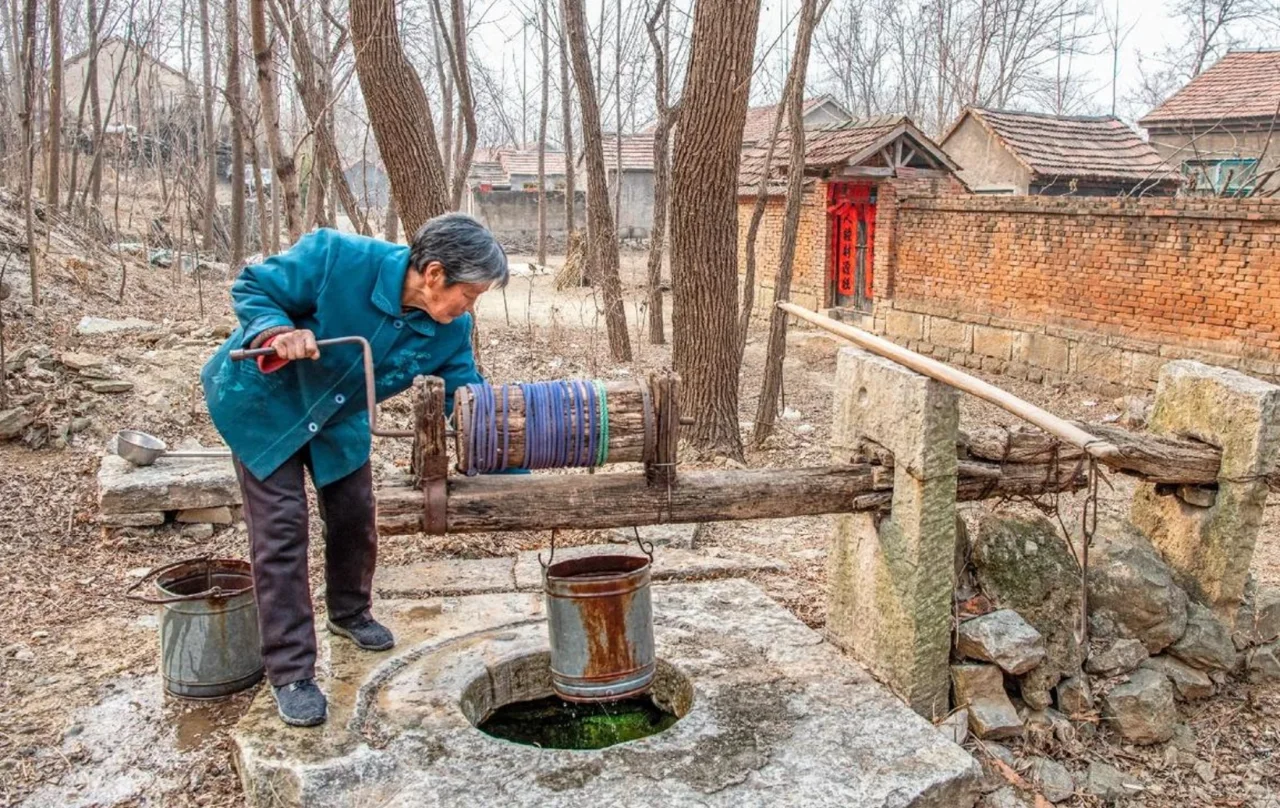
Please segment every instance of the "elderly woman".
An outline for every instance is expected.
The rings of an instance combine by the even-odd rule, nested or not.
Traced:
[[[449,402],[456,387],[481,380],[471,350],[471,309],[479,295],[508,281],[507,257],[491,233],[465,214],[446,214],[425,223],[408,247],[324,229],[305,235],[290,250],[244,269],[232,287],[233,306],[241,326],[206,364],[201,376],[213,422],[231,449],[243,494],[265,667],[281,718],[290,725],[309,726],[324,722],[328,703],[314,681],[316,642],[308,580],[308,502],[304,486],[304,468],[311,474],[324,527],[327,628],[368,651],[392,648],[395,638],[370,614],[377,541],[370,457],[370,433],[360,347],[349,344],[318,349],[318,339],[362,335],[372,346],[378,401],[403,392],[419,374],[443,377]],[[251,362],[230,360],[232,349],[272,347],[276,354]]]

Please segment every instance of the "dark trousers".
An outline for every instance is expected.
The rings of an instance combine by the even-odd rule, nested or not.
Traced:
[[[274,687],[313,677],[316,655],[314,616],[308,581],[308,508],[303,469],[311,470],[309,449],[305,446],[265,480],[256,479],[237,459],[235,463],[244,502],[244,516],[249,532],[251,561],[265,669],[268,678]],[[324,523],[326,600],[329,619],[338,622],[369,614],[377,547],[375,505],[370,464],[366,464],[351,474],[318,490],[319,512]]]

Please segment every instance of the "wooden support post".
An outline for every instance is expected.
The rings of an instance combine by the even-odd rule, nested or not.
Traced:
[[[447,531],[447,484],[448,464],[445,407],[445,386],[442,378],[431,376],[415,378],[415,438],[413,451],[412,468],[418,487],[423,493],[423,527],[427,533],[440,534]]]
[[[647,465],[645,471],[646,478],[651,485],[667,487],[674,485],[676,481],[680,419],[679,408],[679,396],[680,376],[673,372],[651,374],[649,380],[656,424],[656,444],[653,462]]]

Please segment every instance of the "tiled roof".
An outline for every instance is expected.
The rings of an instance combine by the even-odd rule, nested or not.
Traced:
[[[621,141],[623,171],[654,171],[653,153],[654,138],[652,133],[639,133],[637,134],[623,135]],[[611,132],[604,135],[602,140],[606,172],[614,170],[617,163],[617,139]]]
[[[469,181],[474,184],[507,185],[510,181],[499,162],[477,161],[471,164],[468,176]]]
[[[502,150],[498,152],[498,161],[508,176],[515,174],[536,176],[538,172],[538,154],[537,149],[527,149],[523,150]],[[564,153],[547,149],[545,153],[545,173],[549,176],[562,176],[564,172]]]
[[[1061,116],[972,108],[963,114],[975,116],[1020,161],[1039,177],[1062,177],[1099,180],[1147,181],[1176,176],[1177,172],[1162,159],[1152,145],[1118,118],[1108,116],[1092,117]],[[947,135],[960,124],[958,120]]]
[[[806,169],[821,169],[835,167],[860,155],[901,126],[911,124],[906,116],[897,115],[858,120],[805,132]],[[755,194],[764,165],[766,145],[744,145],[739,172],[739,184],[741,192]],[[779,136],[772,163],[774,175],[784,173],[789,163],[790,139],[784,130]]]
[[[766,106],[748,108],[743,135],[743,144],[766,143],[771,135],[777,108],[777,104]],[[801,116],[806,115],[822,104],[833,100],[828,94],[805,99]],[[786,131],[786,122],[784,118],[780,135]]]
[[[1216,122],[1223,120],[1262,118],[1269,119],[1276,115],[1280,102],[1280,50],[1264,51],[1231,51],[1139,121],[1142,126],[1198,121]]]

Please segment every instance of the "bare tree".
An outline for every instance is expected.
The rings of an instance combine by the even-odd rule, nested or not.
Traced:
[[[537,260],[538,266],[545,266],[547,253],[547,211],[548,199],[546,189],[546,146],[549,106],[549,85],[550,77],[549,54],[549,17],[548,10],[549,0],[541,0],[540,7],[541,67],[540,81],[541,91],[538,145],[538,225]]]
[[[227,61],[226,96],[230,119],[231,167],[231,183],[230,262],[233,269],[238,269],[245,253],[245,166],[244,143],[245,138],[244,117],[241,95],[239,20],[239,0],[225,0]]]
[[[570,244],[576,231],[575,210],[576,197],[575,180],[575,165],[576,157],[574,148],[572,108],[572,86],[569,65],[567,37],[562,23],[561,30],[559,54],[560,60],[560,86],[562,135],[565,163],[566,244]]]
[[[398,210],[407,230],[414,232],[427,220],[450,209],[441,154],[428,99],[415,71],[405,54],[398,32],[394,0],[351,0],[351,38],[355,48],[357,73],[380,154],[386,166]]]
[[[24,191],[25,234],[29,262],[30,284],[32,302],[38,304],[40,297],[37,254],[35,245],[33,220],[34,192],[34,143],[33,134],[35,97],[36,11],[36,0],[26,0],[24,5],[22,66],[23,106],[21,118],[23,152],[22,156]]]
[[[615,221],[621,218],[622,211],[621,205],[623,176],[623,165],[622,154],[623,150],[621,78],[622,74],[622,0],[617,0],[615,19],[615,65],[614,88],[615,122],[615,164],[614,187],[614,211]]]
[[[789,157],[786,205],[778,268],[774,288],[775,301],[789,300],[802,200],[804,194],[805,134],[803,122],[804,88],[814,29],[830,0],[824,0],[820,9],[817,0],[803,0],[786,100],[789,128]],[[772,310],[764,376],[755,419],[753,441],[758,447],[773,431],[781,385],[786,344],[787,314],[775,306]]]
[[[205,190],[202,201],[201,222],[202,238],[201,249],[208,251],[213,249],[214,217],[216,206],[216,177],[217,135],[214,125],[213,105],[214,81],[208,0],[199,0],[202,66],[203,130],[204,138]]]
[[[668,82],[670,15],[669,0],[659,0],[646,21],[647,32],[655,57],[656,82],[655,87],[655,103],[657,116],[653,144],[654,168],[654,204],[647,272],[648,296],[649,340],[651,344],[665,344],[662,284],[662,270],[665,248],[670,178],[670,137],[677,110],[670,105]],[[663,18],[663,36],[667,44],[657,36],[657,24]]]
[[[57,209],[59,198],[60,162],[62,147],[63,74],[63,45],[61,11],[61,0],[49,0],[48,21],[50,44],[51,67],[49,79],[48,152],[46,195],[46,203],[51,212]]]
[[[738,312],[737,235],[737,185],[741,143],[745,123],[754,46],[760,11],[760,0],[701,0],[696,4],[689,66],[681,101],[680,123],[676,131],[671,204],[671,258],[673,282],[673,359],[683,383],[681,403],[695,423],[687,436],[694,447],[741,458],[742,448],[738,425],[738,375],[742,353],[735,326]]]
[[[771,131],[761,164],[760,176],[756,191],[756,195],[745,241],[745,265],[743,281],[743,298],[739,319],[738,332],[741,345],[745,349],[754,302],[757,267],[756,244],[769,198],[773,164],[784,114],[788,107],[790,76],[784,87],[783,94],[776,106]]]
[[[455,172],[452,184],[451,205],[455,210],[460,208],[477,141],[477,124],[468,63],[468,47],[464,0],[452,0],[452,33],[442,32],[442,37],[450,63],[454,83],[458,88],[459,109],[462,119],[465,140],[455,162]],[[437,17],[442,18],[438,0],[431,0]],[[446,110],[445,118],[452,112]]]
[[[613,216],[610,212],[598,101],[588,55],[585,16],[581,0],[561,0],[562,16],[572,54],[573,68],[579,92],[588,183],[588,254],[592,280],[601,284],[604,296],[607,332],[613,360],[623,362],[631,360],[631,350],[621,292],[618,246]]]
[[[441,93],[442,129],[440,145],[443,171],[448,179],[452,162],[453,124],[453,71],[451,67],[447,72],[444,67],[445,58],[440,32],[445,29],[445,23],[442,17],[439,4],[433,2],[430,16],[433,47],[433,61]]]
[[[283,193],[283,210],[290,242],[296,242],[304,232],[296,165],[292,152],[286,149],[282,135],[275,75],[275,64],[273,44],[267,29],[266,0],[249,0],[250,18],[260,104],[274,176],[273,193]]]

